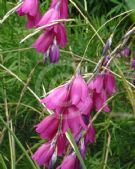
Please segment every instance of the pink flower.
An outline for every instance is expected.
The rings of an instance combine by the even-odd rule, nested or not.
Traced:
[[[49,140],[53,138],[54,138],[54,137],[56,134],[57,133],[60,121],[59,117],[55,114],[50,115],[48,116],[37,125],[36,126],[36,132],[39,133],[41,138],[45,139],[49,139]]]
[[[115,88],[117,88],[116,85],[115,79],[114,75],[110,72],[107,72],[105,75],[104,84],[105,82],[105,89],[107,93],[107,95],[111,96],[111,95],[115,93],[117,89]]]
[[[106,102],[108,97],[109,96],[110,96],[116,92],[116,84],[114,75],[110,72],[104,72],[106,73],[102,73],[97,76],[94,80],[90,81],[90,83],[88,85],[90,92],[91,96],[93,96],[93,106],[95,107],[96,111],[99,111],[103,106],[103,110],[106,112],[109,112],[110,110],[110,109],[107,104]]]
[[[68,0],[61,0],[60,13],[60,18],[64,18],[67,19],[68,17]]]
[[[37,13],[39,8],[38,0],[24,0],[22,5],[17,9],[17,13],[21,16],[27,14],[31,16],[36,16]]]
[[[55,110],[56,112],[60,112],[61,113],[60,111],[67,106],[68,102],[67,100],[69,92],[68,87],[69,89],[68,84],[65,85],[60,87],[53,90],[48,96],[41,100],[41,103],[44,103],[48,109]]]
[[[45,33],[41,34],[34,44],[31,46],[34,48],[40,53],[44,53],[47,58],[50,57],[50,61],[51,63],[55,63],[58,62],[60,53],[59,52],[59,46],[64,47],[66,45],[67,41],[66,30],[63,24],[58,24],[54,26],[53,27],[53,28],[49,30],[48,29]],[[46,60],[46,57],[45,58]]]
[[[32,46],[32,47],[37,49],[38,53],[39,52],[45,53],[48,49],[51,44],[52,46],[54,35],[52,31],[48,31],[40,35],[38,39],[36,41]]]
[[[76,74],[76,75],[72,83],[71,92],[71,101],[73,105],[77,105],[78,103],[82,101],[83,103],[85,100],[89,95],[88,87],[86,83],[80,74]]]
[[[96,111],[99,111],[102,107],[105,112],[109,112],[110,110],[110,109],[107,104],[106,102],[107,100],[107,96],[105,90],[101,90],[103,91],[100,93],[94,93],[93,98]]]
[[[60,5],[60,18],[64,19],[68,18],[68,0],[61,0]],[[50,8],[55,8],[56,4],[57,6],[58,0],[52,0],[52,2]]]
[[[28,21],[27,22],[26,27],[28,28],[32,28],[36,26],[36,25],[39,21],[41,17],[41,15],[39,11],[35,17],[28,15],[27,16]]]
[[[60,23],[62,24],[58,24],[54,26],[54,34],[56,35],[56,39],[59,46],[63,48],[64,48],[67,43],[67,40],[66,29],[64,25],[65,24]]]
[[[76,153],[73,153],[65,157],[61,165],[56,168],[57,169],[80,169],[80,163],[75,154]]]
[[[63,114],[62,129],[63,133],[65,133],[69,127],[74,136],[76,136],[82,128],[84,129],[88,128],[87,127],[84,122],[80,111],[79,110],[79,109],[74,106],[72,106],[65,110]],[[74,123],[72,122],[75,121]]]
[[[49,24],[54,21],[59,19],[59,11],[53,8],[50,9],[43,15],[41,19],[37,25],[39,27]]]
[[[46,143],[42,145],[41,145],[38,149],[34,154],[32,157],[32,159],[36,161],[37,162],[39,166],[46,165],[44,166],[49,166],[49,164],[53,155],[55,150],[54,146],[50,143]]]
[[[22,16],[27,15],[28,22],[27,23],[27,28],[31,28],[36,26],[36,25],[39,21],[41,18],[41,14],[39,10],[39,5],[38,0],[24,0],[22,4],[17,10],[18,15]]]
[[[82,115],[86,115],[89,116],[93,106],[93,103],[91,98],[89,94],[88,88],[86,83],[83,79],[80,74],[77,74],[71,82],[53,90],[48,96],[41,100],[41,102],[45,104],[48,109],[53,110],[57,113],[62,115],[62,130],[64,134],[69,128],[70,128],[74,136],[83,128],[83,129],[87,128],[82,116]],[[76,123],[73,123],[73,121],[76,121]]]

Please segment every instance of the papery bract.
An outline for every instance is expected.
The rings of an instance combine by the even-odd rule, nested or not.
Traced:
[[[60,53],[59,48],[56,42],[55,43],[54,42],[50,48],[50,52],[49,53],[50,57],[50,61],[51,63],[55,63],[58,62]]]
[[[95,129],[93,124],[91,124],[87,131],[85,138],[86,137],[85,139],[86,143],[94,143],[95,141]]]

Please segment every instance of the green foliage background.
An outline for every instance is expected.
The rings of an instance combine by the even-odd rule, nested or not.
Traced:
[[[43,96],[45,91],[47,92],[68,80],[69,80],[75,71],[76,67],[84,53],[88,42],[94,34],[93,30],[80,14],[70,1],[69,6],[70,17],[75,19],[75,22],[67,22],[68,42],[66,48],[61,50],[60,62],[56,65],[44,64],[42,60],[43,56],[41,54],[37,54],[35,50],[30,48],[30,47],[38,35],[31,38],[21,45],[19,41],[34,30],[25,29],[25,17],[18,17],[16,13],[9,17],[0,27],[0,66],[0,92],[0,114],[6,123],[18,139],[20,142],[20,146],[16,141],[3,122],[0,122],[0,169],[28,169],[32,168],[30,162],[26,156],[24,155],[25,151],[22,151],[21,146],[23,146],[30,156],[36,149],[41,141],[35,132],[33,126],[39,122],[47,113],[39,103],[30,90],[32,90],[39,98]],[[127,91],[121,79],[117,78],[118,91],[109,104],[112,112],[108,113],[101,112],[95,122],[96,132],[96,143],[89,146],[87,155],[85,162],[87,169],[135,169],[135,121],[132,107],[127,96]],[[85,11],[83,0],[79,1],[75,0],[76,3],[93,26],[97,30],[105,23],[113,17],[133,8],[134,0],[127,1],[121,0],[95,0],[87,1],[87,11]],[[99,34],[103,41],[106,41],[118,24],[113,41],[112,49],[116,46],[124,33],[128,30],[129,26],[134,24],[134,14],[128,16],[124,19],[124,15],[118,17],[107,23],[99,32]],[[97,62],[99,60],[103,45],[96,35],[91,42],[85,55],[88,60],[83,62],[82,69],[82,73],[86,75],[86,79],[89,77],[87,72],[91,73],[95,66],[91,61]],[[126,79],[132,82],[132,76],[133,72],[130,67],[130,61],[124,58],[120,58],[117,62]],[[2,18],[8,10],[15,6],[16,1],[10,1],[0,0],[0,17]],[[41,0],[41,8],[42,12],[48,9],[49,1]],[[129,45],[132,51],[135,49],[134,38]],[[111,67],[115,73],[119,74],[118,70],[113,63]],[[109,154],[106,165],[104,165],[105,157],[107,149]],[[110,133],[110,143],[107,147],[108,141],[108,133]],[[17,79],[18,77],[25,83],[23,84]],[[133,88],[132,90],[133,94],[135,91]]]

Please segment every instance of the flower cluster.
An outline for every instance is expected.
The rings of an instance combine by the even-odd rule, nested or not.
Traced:
[[[107,71],[106,72],[102,72],[98,75],[97,76],[94,80],[90,81],[90,84],[89,82],[88,86],[90,90],[90,93],[93,98],[93,104],[96,110],[97,111],[99,111],[102,107],[105,112],[109,112],[110,110],[110,109],[107,104],[106,102],[108,97],[109,96],[110,96],[114,93],[116,92],[116,86],[115,79],[112,73]]]
[[[31,28],[36,27],[46,26],[45,30],[44,28],[44,34],[43,32],[32,46],[34,48],[40,53],[43,53],[44,55],[44,62],[49,56],[51,64],[52,63],[54,63],[58,62],[60,53],[59,51],[59,47],[65,47],[66,43],[67,45],[67,40],[66,29],[64,23],[62,22],[56,23],[58,24],[51,25],[53,22],[62,19],[67,19],[68,17],[68,0],[52,0],[49,10],[42,16],[39,10],[39,5],[38,0],[24,0],[21,6],[17,9],[17,13],[21,16],[22,16],[26,15],[28,19],[27,24],[27,28]],[[50,25],[50,26],[47,25],[51,24]]]
[[[70,129],[79,148],[79,149],[83,159],[86,155],[87,145],[95,142],[95,131],[94,126],[91,120],[91,113],[96,106],[96,110],[100,109],[106,101],[107,97],[111,95],[116,91],[115,80],[112,74],[109,72],[104,73],[104,75],[99,75],[93,80],[88,84],[85,81],[79,71],[69,82],[55,89],[47,96],[40,101],[49,109],[53,111],[53,114],[49,115],[38,124],[36,126],[36,131],[40,136],[43,139],[47,140],[47,143],[43,144],[35,153],[32,158],[40,165],[44,165],[50,168],[54,163],[56,159],[56,156],[61,156],[66,154],[66,155],[61,165],[56,168],[59,169],[64,169],[69,168],[76,169],[81,168],[81,164],[72,149],[72,148],[69,149],[70,146],[65,134]],[[108,106],[105,106],[104,110],[109,111]],[[70,150],[67,154],[67,149]]]

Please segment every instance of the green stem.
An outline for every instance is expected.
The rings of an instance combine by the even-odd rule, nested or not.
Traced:
[[[80,161],[81,165],[82,165],[83,169],[86,169],[86,167],[83,160],[78,148],[75,141],[70,129],[68,129],[67,133],[66,131],[66,136],[69,141],[77,156]]]
[[[30,163],[33,169],[37,169],[35,165],[29,156],[27,152],[23,146],[14,133],[9,127],[0,115],[0,120],[5,126],[14,138],[16,142],[23,152]]]

